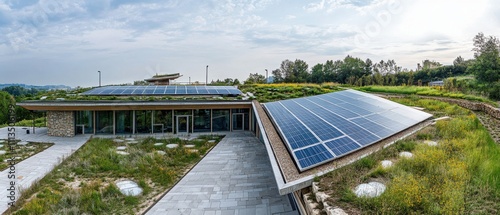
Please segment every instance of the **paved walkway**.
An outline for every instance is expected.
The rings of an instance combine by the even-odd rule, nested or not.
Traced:
[[[70,155],[83,145],[90,137],[90,135],[78,135],[74,137],[52,137],[47,135],[47,128],[36,128],[35,134],[33,134],[31,129],[31,134],[26,134],[26,130],[16,126],[16,139],[20,139],[21,141],[36,142],[47,142],[54,143],[54,145],[43,151],[15,165],[15,174],[16,178],[14,181],[16,184],[16,195],[19,195],[19,188],[24,189],[32,185],[32,183],[42,178],[64,159]],[[3,213],[8,207],[8,203],[10,200],[6,197],[9,195],[7,190],[11,181],[8,177],[8,173],[9,169],[0,172],[0,213]],[[8,132],[7,128],[0,128],[0,139],[6,139],[8,138],[7,134]],[[6,142],[5,145],[2,149],[8,151]]]
[[[293,211],[288,197],[279,195],[265,147],[250,132],[234,132],[229,134],[197,165],[152,208],[146,213],[151,215],[162,214],[249,214],[298,214],[297,211]]]

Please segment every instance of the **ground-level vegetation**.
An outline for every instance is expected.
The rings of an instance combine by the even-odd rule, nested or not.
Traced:
[[[15,163],[18,163],[45,150],[53,145],[53,143],[26,142],[22,142],[18,140],[13,141],[14,144],[10,145],[9,144],[8,140],[4,139],[0,139],[0,172],[8,168],[12,162],[10,161],[15,158]]]
[[[476,101],[488,103],[494,106],[499,106],[496,102],[490,100],[484,97],[466,94],[462,93],[458,91],[451,91],[443,87],[437,86],[433,87],[427,86],[378,86],[375,85],[371,86],[366,86],[353,88],[355,89],[367,92],[376,93],[386,93],[408,95],[433,96],[440,97],[445,97],[459,99],[464,99],[472,101]]]
[[[94,138],[90,140],[81,148],[63,162],[41,180],[23,192],[15,207],[9,209],[7,213],[20,214],[135,214],[140,213],[161,197],[161,195],[171,187],[215,145],[221,140],[222,136],[202,136],[193,140],[184,140],[177,138],[162,139],[146,138],[138,142],[132,141],[115,141],[111,139]],[[144,190],[140,196],[128,196],[121,193],[115,183],[124,179],[129,179],[135,181]],[[125,146],[124,153],[120,154],[116,151],[118,146]],[[178,144],[177,148],[168,148],[165,144]]]
[[[489,133],[482,125],[473,112],[457,106],[435,100],[421,99],[417,97],[402,98],[394,101],[407,105],[423,107],[437,117],[444,116],[450,116],[451,120],[439,121],[434,125],[427,127],[410,137],[345,167],[319,178],[320,187],[331,196],[329,203],[345,210],[350,214],[498,214],[500,210],[500,150],[499,145],[493,141]],[[373,198],[357,198],[352,190],[357,184],[371,181],[377,181],[386,184],[387,189],[381,196]],[[381,160],[390,160],[396,163],[388,169],[382,168],[380,164]],[[403,151],[413,152],[414,158],[401,158],[397,155]],[[436,141],[438,146],[430,146],[424,141]]]

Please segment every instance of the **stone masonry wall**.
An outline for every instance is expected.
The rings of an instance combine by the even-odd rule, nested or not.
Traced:
[[[74,115],[72,111],[47,111],[47,119],[48,135],[50,136],[71,137],[75,136],[74,121]]]

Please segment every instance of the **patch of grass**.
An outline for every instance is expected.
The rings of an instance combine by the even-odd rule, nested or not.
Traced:
[[[430,96],[445,97],[457,99],[464,99],[474,101],[484,102],[497,107],[498,105],[497,103],[486,98],[477,96],[462,94],[464,93],[451,92],[447,90],[442,87],[418,86],[366,86],[362,87],[355,88],[355,89],[367,92],[391,93],[398,94],[415,95]]]
[[[260,102],[267,102],[286,99],[303,97],[333,92],[341,90],[338,85],[333,83],[315,84],[298,84],[283,83],[279,84],[263,84],[243,85],[238,88],[244,93],[249,92],[253,93],[256,99]]]
[[[384,170],[378,165],[370,167],[372,162],[362,159],[354,163],[322,177],[320,186],[330,194],[333,205],[337,205],[349,212],[356,213],[379,214],[500,214],[500,157],[500,148],[491,138],[488,132],[471,112],[462,108],[442,102],[423,99],[404,98],[396,101],[407,104],[424,107],[435,114],[452,115],[452,119],[447,121],[440,121],[434,126],[429,127],[410,137],[369,156],[377,163],[383,159],[397,159],[393,167]],[[356,185],[374,179],[386,182],[387,189],[380,197],[372,198],[357,198],[352,191]],[[411,151],[415,156],[410,159],[399,159],[395,154],[400,151]],[[419,143],[430,139],[438,141],[438,146],[430,146]]]
[[[172,139],[165,139],[145,138],[137,144],[116,143],[109,139],[91,139],[81,148],[37,183],[31,188],[23,192],[15,207],[9,209],[8,213],[23,214],[137,214],[140,209],[140,205],[169,188],[184,174],[185,170],[200,160],[202,155],[221,140],[222,136],[202,136],[196,142],[192,142],[176,138]],[[143,190],[142,194],[135,197],[123,195],[114,183],[124,178],[136,181]],[[154,146],[155,142],[178,143],[180,147],[172,149]],[[120,155],[116,153],[116,146],[127,146],[128,155]],[[194,144],[198,152],[192,152],[182,146],[188,144]],[[164,151],[165,155],[156,153],[157,149]],[[209,143],[210,138],[217,141],[214,143]]]

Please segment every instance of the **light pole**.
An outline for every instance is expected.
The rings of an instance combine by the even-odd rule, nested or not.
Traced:
[[[207,86],[208,82],[208,67],[209,67],[207,64],[206,69],[206,79],[205,86]]]
[[[98,71],[99,75],[99,87],[101,87],[101,71]]]
[[[268,71],[269,70],[265,69],[266,73],[266,83],[265,81],[266,85],[268,82]]]

